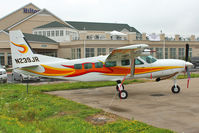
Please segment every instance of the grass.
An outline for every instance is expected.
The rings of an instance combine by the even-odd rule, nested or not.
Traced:
[[[81,89],[94,88],[98,87],[111,86],[116,86],[116,82],[114,81],[100,81],[98,82],[74,82],[68,83],[48,84],[40,86],[39,90],[46,92],[49,91],[66,90],[77,89]],[[126,80],[125,79],[124,84],[139,83],[143,83],[147,81],[148,80],[141,79],[139,80],[136,79],[132,80]]]
[[[98,114],[103,113],[103,111],[99,109],[92,108],[85,105],[74,102],[63,98],[42,93],[44,91],[58,90],[67,89],[71,89],[86,88],[86,86],[90,88],[98,86],[113,85],[112,81],[101,84],[104,82],[94,82],[85,84],[85,83],[80,82],[78,83],[65,83],[45,85],[35,86],[29,86],[29,94],[26,94],[26,86],[19,84],[0,84],[0,133],[63,133],[102,133],[106,132],[117,133],[137,133],[141,132],[146,133],[171,133],[172,131],[166,129],[162,129],[151,126],[138,121],[133,121],[124,119],[119,117],[113,122],[102,125],[95,125],[85,120],[90,116]],[[125,84],[137,81],[128,81]],[[68,84],[70,86],[67,88]]]
[[[177,78],[180,79],[186,79],[187,78],[187,74],[181,74],[180,76],[179,74]],[[199,78],[199,73],[191,73],[191,78]]]

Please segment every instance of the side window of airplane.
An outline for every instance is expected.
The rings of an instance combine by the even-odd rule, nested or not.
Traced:
[[[121,60],[121,62],[122,66],[126,66],[131,64],[130,63],[129,59],[125,59],[127,60]]]
[[[77,69],[82,69],[82,64],[74,64],[74,68]]]
[[[116,66],[116,61],[107,61],[106,63],[105,61],[105,66],[108,67],[112,67]]]
[[[101,62],[96,62],[95,64],[95,68],[102,68],[103,67],[103,63]]]
[[[92,63],[88,63],[84,64],[84,69],[91,69],[92,67]]]
[[[135,59],[135,65],[140,65],[145,64],[143,62],[138,59]]]

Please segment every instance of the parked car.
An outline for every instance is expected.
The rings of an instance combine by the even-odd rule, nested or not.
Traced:
[[[12,76],[13,80],[21,81],[25,81],[30,80],[39,81],[40,79],[40,77],[39,76],[35,76],[27,75],[22,73],[21,70],[15,69],[12,71]]]
[[[7,74],[5,69],[4,68],[0,68],[0,82],[7,83]]]
[[[199,67],[199,57],[191,57],[191,59],[190,59],[192,64],[194,65],[194,68]]]

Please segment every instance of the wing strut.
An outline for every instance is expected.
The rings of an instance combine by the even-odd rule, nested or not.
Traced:
[[[135,69],[135,60],[134,51],[131,51],[130,54],[131,62],[130,67],[131,65],[131,75],[129,76],[134,77]]]

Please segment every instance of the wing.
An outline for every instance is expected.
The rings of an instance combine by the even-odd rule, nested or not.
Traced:
[[[106,61],[112,61],[120,59],[130,59],[131,61],[131,65],[130,63],[131,69],[131,76],[135,75],[134,74],[135,64],[135,58],[141,55],[145,48],[149,47],[148,46],[147,44],[136,44],[138,45],[133,45],[122,47],[117,48],[111,52],[109,56],[107,57]]]

